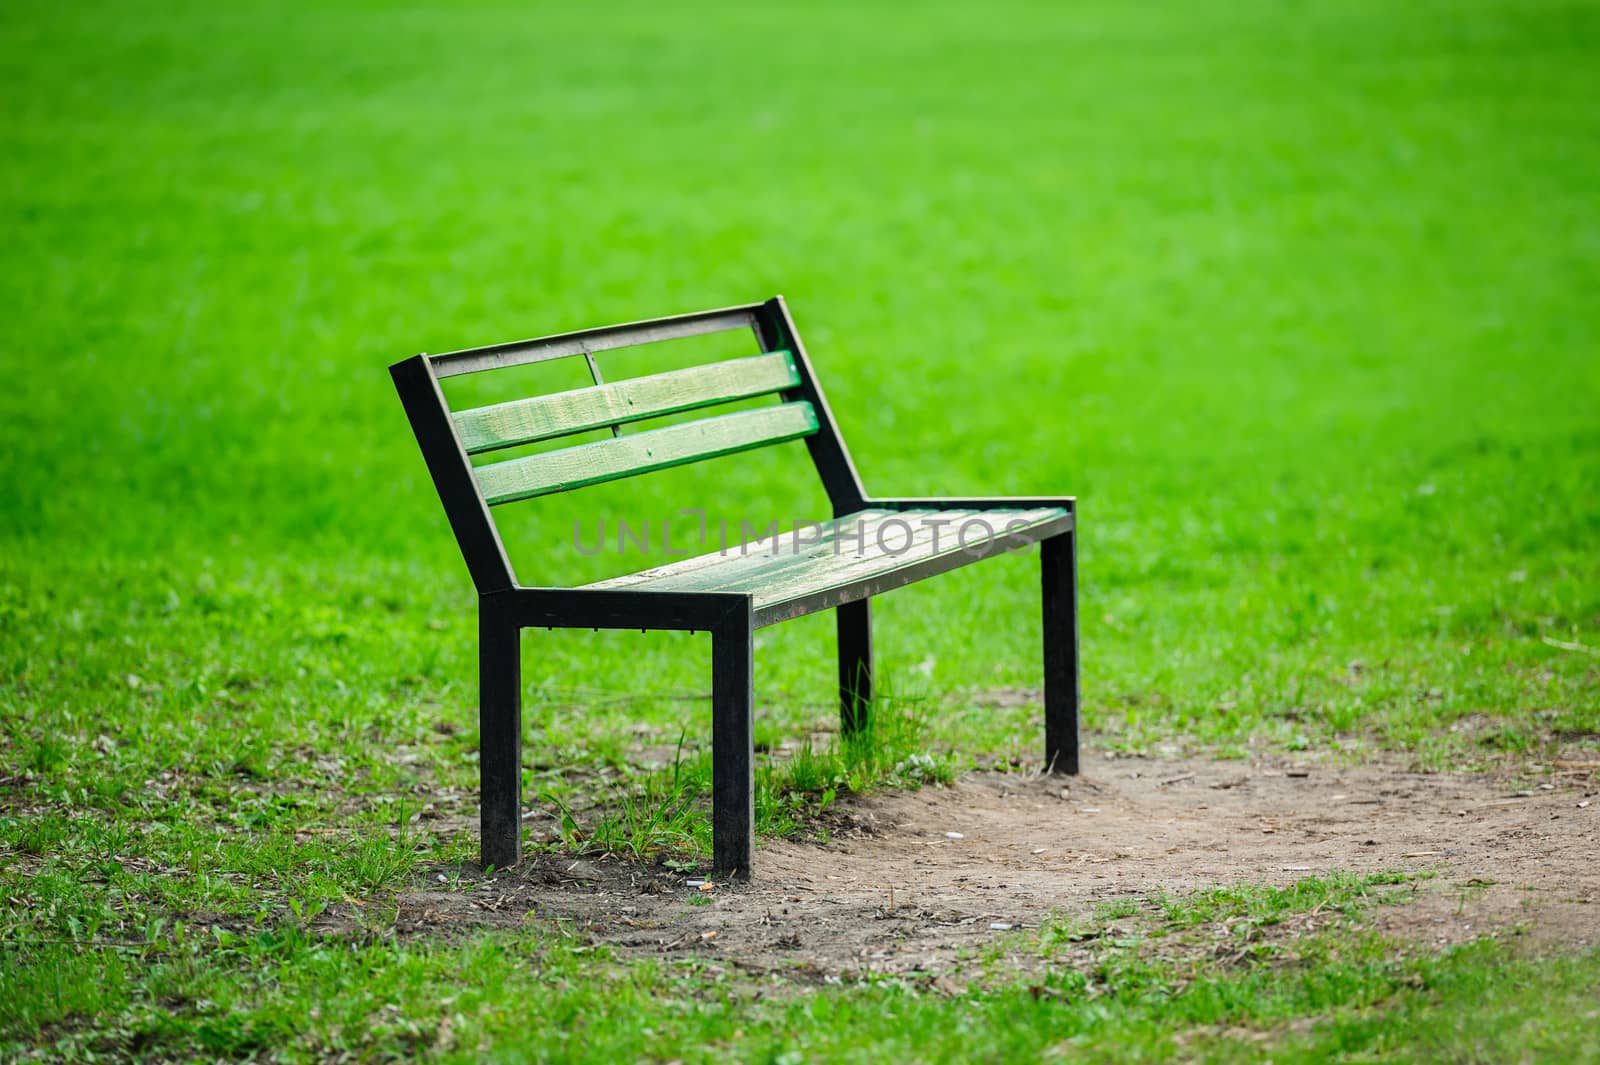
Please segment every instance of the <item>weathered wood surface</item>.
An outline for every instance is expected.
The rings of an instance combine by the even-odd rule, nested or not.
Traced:
[[[473,471],[487,504],[496,505],[577,488],[803,437],[817,431],[818,424],[809,403],[788,403],[771,407],[723,415],[479,467]]]
[[[903,568],[940,559],[959,564],[961,553],[975,549],[981,540],[1006,537],[1008,524],[1014,536],[1031,543],[1039,530],[1070,525],[1070,515],[1060,507],[1023,510],[960,510],[864,511],[802,530],[798,537],[786,528],[774,539],[762,540],[742,553],[738,545],[660,567],[591,584],[586,587],[662,591],[734,592],[751,594],[758,609]],[[964,522],[985,522],[987,527],[969,526],[965,542],[959,536]]]
[[[477,454],[566,435],[777,392],[797,385],[800,379],[789,352],[775,353],[731,360],[461,411],[452,415],[457,434],[468,454]]]
[[[756,325],[758,305],[748,305],[597,328],[428,356],[436,377],[440,378],[534,363],[581,354],[741,328],[752,328]]]

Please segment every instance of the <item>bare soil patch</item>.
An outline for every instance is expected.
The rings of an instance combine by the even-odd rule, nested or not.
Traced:
[[[682,873],[618,860],[543,856],[461,891],[436,882],[398,897],[401,933],[432,934],[554,918],[628,956],[694,954],[751,969],[815,978],[874,972],[940,972],[991,947],[1011,931],[1036,928],[1054,914],[1087,915],[1109,900],[1246,883],[1284,884],[1337,871],[1428,874],[1407,888],[1410,904],[1376,907],[1370,925],[1421,945],[1440,946],[1515,930],[1572,950],[1600,944],[1600,777],[1593,762],[1544,767],[1529,776],[1418,773],[1376,760],[1355,766],[1300,765],[1284,760],[1091,758],[1076,779],[979,772],[950,787],[875,795],[840,805],[828,844],[779,841],[758,849],[755,880],[700,887]]]

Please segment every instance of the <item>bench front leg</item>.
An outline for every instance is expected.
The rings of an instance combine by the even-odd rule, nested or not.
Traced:
[[[521,680],[520,627],[514,615],[492,596],[480,601],[480,810],[481,860],[484,866],[502,869],[520,862],[521,825]]]
[[[869,725],[873,695],[873,660],[871,636],[870,598],[839,605],[835,610],[836,618],[841,720],[841,732],[847,736],[857,733]]]
[[[1045,763],[1048,772],[1071,774],[1079,773],[1079,673],[1075,538],[1074,530],[1041,541],[1041,568],[1044,671]]]
[[[713,858],[716,871],[744,880],[750,875],[754,842],[753,770],[753,667],[754,629],[747,609],[712,629],[712,688]]]

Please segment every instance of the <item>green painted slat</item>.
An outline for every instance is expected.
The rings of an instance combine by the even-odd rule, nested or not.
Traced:
[[[594,588],[632,588],[641,590],[747,592],[754,595],[758,606],[794,598],[822,588],[897,570],[928,559],[961,553],[960,527],[970,519],[983,519],[998,538],[1006,535],[1008,522],[1016,521],[1018,535],[1058,520],[1067,512],[1056,508],[1035,509],[862,511],[805,531],[800,551],[795,551],[792,530],[784,529],[777,544],[765,541],[766,549],[743,555],[734,547],[590,585]],[[986,537],[975,527],[967,543],[978,548]],[[879,531],[888,523],[897,523],[879,543]]]
[[[474,472],[487,503],[495,505],[581,487],[808,436],[818,431],[818,421],[810,403],[799,402],[723,415],[479,467]]]
[[[731,577],[790,564],[799,552],[795,550],[795,529],[780,524],[776,543],[770,538],[752,539],[741,546],[736,539],[740,530],[728,529],[729,541],[716,551],[593,583],[594,588],[660,587],[675,590],[703,590]],[[832,550],[842,531],[848,529],[852,537],[856,520],[865,523],[867,543],[871,543],[876,521],[900,512],[868,509],[839,519],[816,523],[820,528],[804,526],[802,551]],[[840,552],[854,549],[840,546]]]
[[[892,543],[894,554],[872,550],[860,556],[832,555],[811,558],[774,577],[746,577],[728,582],[725,590],[753,593],[758,607],[801,597],[812,592],[844,585],[873,576],[891,573],[922,562],[964,555],[963,545],[956,539],[957,525],[944,528],[936,549],[932,537],[915,528],[913,544],[902,550],[903,534],[897,529]],[[978,551],[994,543],[1009,544],[1003,537],[1005,522],[1014,516],[1020,522],[1014,531],[1017,536],[1026,537],[1029,530],[1059,519],[1065,512],[1051,511],[971,513],[966,518],[983,517],[991,522],[996,536],[973,535],[970,541],[973,550]]]
[[[475,454],[628,422],[771,393],[798,386],[800,380],[791,355],[785,350],[725,361],[453,413],[456,431],[467,453]]]

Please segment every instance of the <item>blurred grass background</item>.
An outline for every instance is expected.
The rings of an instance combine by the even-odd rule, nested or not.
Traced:
[[[10,5],[3,25],[7,333],[0,410],[0,609],[12,736],[41,736],[75,713],[120,729],[162,692],[192,719],[230,678],[250,678],[254,711],[213,741],[283,752],[297,740],[302,703],[407,720],[420,697],[471,721],[473,624],[467,579],[383,368],[408,355],[787,294],[870,491],[882,494],[1072,492],[1081,498],[1086,720],[1112,745],[1188,736],[1223,746],[1371,739],[1424,750],[1456,720],[1490,720],[1495,742],[1523,746],[1597,730],[1595,658],[1541,640],[1600,644],[1600,424],[1597,43],[1600,9],[1580,3],[1243,2],[1211,4],[662,6],[327,4]],[[948,736],[998,752],[1036,748],[1032,711],[976,709],[961,693],[1038,685],[1033,565],[1012,559],[897,593],[879,611],[884,671],[901,692],[953,698]],[[734,522],[817,514],[802,450],[792,446],[507,509],[525,580],[572,584],[644,563],[572,551],[572,521],[657,519],[694,503]],[[707,649],[685,636],[529,635],[530,693],[704,691]],[[817,617],[764,634],[757,689],[780,728],[828,718],[832,624]],[[675,730],[684,704],[643,702],[580,716],[602,734],[636,718]]]

